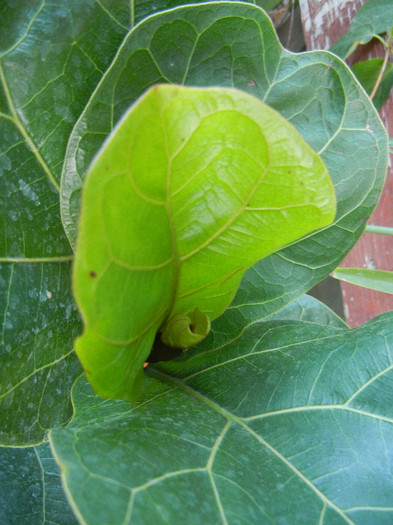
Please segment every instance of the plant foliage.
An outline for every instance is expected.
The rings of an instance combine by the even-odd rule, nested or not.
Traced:
[[[320,304],[301,295],[333,270],[356,242],[379,197],[387,166],[387,135],[372,104],[348,68],[330,52],[291,54],[280,46],[267,14],[254,5],[236,2],[215,2],[176,7],[176,3],[76,0],[33,0],[16,2],[4,0],[0,4],[0,167],[2,232],[0,260],[2,335],[0,343],[0,496],[2,523],[96,523],[195,522],[216,520],[225,523],[253,522],[386,523],[392,522],[392,455],[389,447],[392,437],[392,314],[382,316],[353,332]],[[94,156],[128,109],[144,92],[157,83],[203,87],[236,88],[255,97],[289,121],[324,162],[332,179],[337,201],[335,222],[259,261],[246,272],[230,307],[212,323],[211,332],[202,342],[171,362],[148,365],[143,395],[133,409],[123,400],[104,400],[91,392],[73,350],[73,341],[83,330],[71,291],[71,271],[83,181]],[[60,467],[64,492],[54,458]]]
[[[363,6],[359,10],[353,18],[350,28],[330,49],[334,53],[343,58],[348,57],[355,49],[360,44],[366,44],[373,38],[385,33],[389,33],[393,27],[393,6],[390,0],[367,0]]]
[[[390,445],[393,437],[392,359],[393,355],[392,314],[387,314],[354,331],[340,326],[327,326],[317,321],[323,307],[317,306],[312,322],[282,319],[254,322],[221,345],[212,337],[199,349],[190,349],[181,359],[149,368],[143,398],[133,410],[125,403],[102,400],[94,395],[85,380],[77,383],[72,394],[77,413],[70,427],[51,432],[51,443],[64,474],[64,480],[74,506],[84,523],[185,523],[215,522],[222,523],[352,523],[389,522],[393,517],[391,502],[393,458]]]
[[[96,392],[104,396],[132,400],[137,393],[140,375],[159,328],[167,345],[184,348],[194,345],[207,335],[211,321],[220,316],[230,304],[246,270],[259,260],[316,229],[329,225],[335,218],[334,190],[325,166],[318,155],[305,143],[297,131],[277,113],[254,97],[240,91],[224,89],[196,89],[167,85],[154,87],[136,103],[124,117],[94,161],[85,184],[78,242],[75,260],[74,291],[85,322],[85,332],[76,344],[76,351]]]

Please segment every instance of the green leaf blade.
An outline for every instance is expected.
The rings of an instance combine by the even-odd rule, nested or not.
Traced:
[[[359,81],[370,96],[378,80],[383,64],[383,59],[376,58],[353,64],[352,69],[356,75]],[[378,110],[381,108],[388,98],[393,86],[393,66],[389,61],[382,76],[382,79],[373,99],[373,103]]]
[[[266,315],[278,310],[305,292],[335,269],[363,231],[363,224],[374,208],[383,185],[387,163],[387,136],[374,107],[348,68],[330,52],[317,52],[294,54],[286,52],[279,43],[270,20],[262,10],[254,6],[232,2],[179,7],[146,19],[130,32],[78,121],[70,138],[61,185],[61,202],[63,222],[71,243],[75,245],[79,211],[79,194],[91,160],[118,120],[143,92],[154,84],[166,82],[169,72],[186,85],[235,87],[255,95],[291,121],[313,149],[321,154],[335,185],[338,212],[334,224],[305,238],[257,263],[256,272],[265,276],[262,284],[266,302],[258,304],[258,309]],[[189,61],[174,59],[170,52],[174,26],[180,28],[175,49],[183,49]]]
[[[41,443],[50,427],[66,423],[73,415],[68,391],[82,371],[73,350],[73,341],[80,329],[80,321],[70,289],[70,265],[72,251],[62,225],[59,201],[59,180],[69,133],[103,72],[109,64],[129,26],[121,23],[126,12],[130,22],[130,2],[120,1],[112,6],[107,2],[70,2],[61,0],[56,5],[34,1],[28,3],[0,2],[0,131],[2,139],[0,149],[0,217],[3,227],[0,243],[0,268],[2,332],[0,343],[0,418],[2,422],[0,440],[1,445],[21,446]]]
[[[393,272],[389,271],[365,269],[366,268],[346,268],[337,268],[332,275],[336,278],[355,285],[360,286],[387,293],[393,293]]]
[[[318,325],[318,311],[314,308],[315,322],[286,319],[258,322],[232,336],[225,345],[215,344],[212,338],[203,353],[192,349],[174,361],[148,367],[144,391],[140,403],[133,408],[120,401],[105,401],[93,395],[86,381],[79,381],[73,392],[77,415],[68,428],[52,431],[51,441],[64,472],[63,476],[73,503],[88,524],[97,522],[98,494],[117,486],[131,490],[127,495],[118,490],[116,503],[110,506],[105,502],[106,520],[117,525],[127,519],[143,521],[147,506],[159,523],[200,522],[200,515],[195,517],[195,508],[201,490],[208,490],[204,498],[214,515],[218,514],[229,523],[236,523],[239,519],[254,522],[289,520],[294,524],[322,520],[329,523],[365,523],[367,519],[388,524],[391,515],[391,468],[393,459],[386,444],[391,442],[393,429],[391,393],[392,351],[391,314],[386,314],[356,330]],[[96,493],[94,503],[86,497],[87,493]],[[91,452],[93,445],[98,448],[95,459]],[[152,505],[151,498],[161,503]]]
[[[75,3],[70,7],[69,3],[62,1],[56,6],[37,2],[22,9],[17,6],[8,7],[4,2],[0,13],[0,32],[7,35],[6,43],[8,47],[0,54],[0,67],[3,82],[7,86],[15,113],[26,128],[28,135],[56,181],[59,182],[62,164],[69,133],[88,99],[91,92],[109,64],[129,27],[124,27],[111,15],[111,11],[129,8],[128,2],[120,0],[117,7],[108,6],[106,10],[98,3],[88,0],[82,3]],[[29,82],[25,81],[28,70]],[[94,19],[94,28],[90,23]]]
[[[367,0],[358,11],[353,18],[352,23],[347,33],[337,40],[330,50],[331,51],[344,59],[348,57],[355,49],[358,44],[366,44],[374,37],[383,33],[389,32],[393,26],[393,10],[390,0]]]
[[[2,422],[0,433],[0,444],[17,446],[41,443],[50,428],[68,422],[73,414],[69,393],[74,382],[81,373],[81,367],[72,349],[74,339],[80,330],[80,319],[70,291],[70,263],[53,263],[40,264],[13,263],[0,265],[1,293],[0,297],[2,324],[0,351],[0,418]]]
[[[59,469],[53,457],[48,442],[39,446],[23,448],[0,448],[0,517],[1,523],[6,524],[19,523],[17,524],[41,525],[45,523],[50,523],[54,525],[76,525],[78,522],[69,506],[63,490]]]
[[[275,112],[255,98],[240,91],[219,89],[204,90],[162,85],[152,89],[132,107],[93,164],[85,188],[76,259],[74,285],[77,300],[85,320],[85,335],[78,340],[76,350],[95,388],[105,396],[130,397],[127,391],[149,353],[156,333],[165,320],[198,309],[212,320],[221,315],[233,298],[245,270],[257,261],[305,234],[332,223],[335,212],[334,191],[325,166],[294,129]],[[129,364],[125,368],[123,359],[116,361],[116,354],[125,358],[128,351]],[[106,389],[112,380],[118,386]]]
[[[335,510],[343,518],[350,518],[351,512],[344,512],[340,509],[356,509],[361,499],[363,507],[390,507],[391,499],[387,487],[390,483],[389,476],[386,471],[375,470],[375,462],[381,459],[380,445],[385,441],[389,443],[392,438],[392,429],[391,422],[381,422],[349,411],[336,409],[308,411],[301,410],[297,413],[267,418],[259,422],[252,423],[251,428],[259,435],[263,435],[275,450],[279,451],[283,456],[291,458],[290,462],[313,486],[319,497]],[[340,453],[334,453],[328,460],[321,446],[321,428],[329,429],[330,435],[323,438],[323,447],[333,451],[340,444]],[[361,459],[357,461],[356,452],[362,450]],[[374,439],[380,430],[381,434],[381,441]],[[298,457],[292,457],[294,448]],[[352,480],[350,486],[346,485],[348,479]],[[358,432],[354,433],[352,428],[357,428]],[[295,439],[287,439],[291,434]],[[302,424],[305,418],[308,425]],[[377,453],[375,448],[378,442]],[[279,427],[281,432],[276,431]],[[342,489],[347,486],[347,490]]]

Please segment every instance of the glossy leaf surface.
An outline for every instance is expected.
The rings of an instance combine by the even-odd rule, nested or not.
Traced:
[[[222,2],[180,8],[146,19],[129,33],[118,54],[97,88],[71,135],[62,181],[61,194],[63,221],[71,243],[75,243],[81,185],[91,160],[114,125],[141,93],[157,82],[174,82],[187,85],[235,87],[255,95],[277,110],[295,126],[313,149],[320,152],[333,180],[338,204],[338,212],[334,225],[268,257],[258,264],[257,272],[264,277],[260,285],[264,287],[265,302],[257,307],[267,315],[277,310],[309,289],[336,268],[363,230],[365,221],[376,204],[384,179],[387,161],[387,139],[385,131],[370,101],[347,67],[330,53],[322,52],[291,54],[282,49],[267,15],[256,7],[235,2]]]
[[[72,511],[65,496],[61,481],[59,469],[53,457],[48,442],[39,446],[23,448],[0,448],[0,522],[4,525],[16,524],[21,525],[41,525],[45,524],[58,525],[76,525],[78,521]]]
[[[72,408],[69,396],[70,389],[74,381],[82,372],[80,365],[73,351],[73,340],[80,330],[79,316],[71,294],[71,272],[70,263],[54,263],[32,264],[14,262],[0,266],[0,303],[2,308],[1,315],[3,322],[0,352],[0,443],[7,445],[23,445],[40,443],[50,428],[68,421],[72,415]]]
[[[268,11],[277,7],[280,2],[279,0],[261,0],[258,2],[256,2],[256,5],[258,5],[267,11]]]
[[[74,359],[68,379],[57,372],[53,374],[61,381],[51,383],[50,363],[61,368],[71,357],[72,340],[80,327],[69,290],[68,265],[72,253],[61,227],[56,187],[58,183],[69,132],[119,48],[131,25],[154,11],[171,6],[165,2],[131,4],[127,1],[58,0],[55,5],[44,0],[19,1],[3,0],[0,4],[0,59],[1,71],[0,108],[1,152],[0,157],[1,217],[5,227],[1,237],[1,308],[6,339],[0,344],[0,364],[3,371],[2,400],[8,399],[1,415],[5,422],[3,438],[6,443],[23,444],[40,441],[50,425],[67,421],[72,413],[67,391],[80,371]],[[255,276],[264,275],[258,286],[263,290],[266,301],[258,303],[258,315],[267,315],[297,297],[335,267],[361,231],[358,225],[369,215],[376,200],[383,175],[384,151],[380,125],[368,103],[342,66],[321,54],[299,55],[282,54],[268,19],[257,9],[234,3],[232,7],[200,6],[186,22],[204,34],[206,55],[198,66],[194,58],[194,82],[199,78],[206,84],[209,79],[255,91],[288,117],[306,137],[308,122],[312,122],[312,133],[306,138],[317,150],[321,141],[313,142],[324,130],[329,130],[331,120],[316,116],[308,121],[307,102],[312,101],[313,112],[318,102],[326,100],[324,94],[332,92],[332,104],[323,105],[323,115],[334,115],[337,107],[346,110],[341,124],[351,130],[360,129],[348,143],[355,144],[353,163],[348,147],[343,150],[343,128],[338,134],[337,148],[324,142],[330,159],[325,158],[336,181],[336,190],[345,219],[326,235],[313,236],[296,247],[269,257],[248,272],[246,278],[251,285],[247,295],[251,300],[255,295]],[[242,322],[255,316],[240,290],[230,311],[234,321]],[[170,48],[172,14],[162,18],[169,22],[153,40],[155,52]],[[37,391],[34,410],[21,407],[32,390],[24,388],[34,380]],[[40,393],[49,392],[63,408],[55,414],[54,406],[39,403]],[[118,103],[124,95],[124,109],[119,105],[117,119],[135,98],[128,99],[126,86],[120,84]],[[214,33],[222,40],[216,48],[218,61],[223,67],[212,72],[216,54],[210,47]],[[327,75],[305,75],[315,67],[312,55]],[[142,91],[150,85],[142,68],[146,63],[142,60],[136,69],[142,73]],[[372,146],[360,137],[370,138],[367,129],[373,130],[375,141]],[[95,142],[94,149],[84,152],[87,164],[98,146]],[[45,365],[44,372],[37,373],[34,362],[36,352],[38,365]],[[344,107],[340,81],[337,76],[341,74],[346,103]],[[18,371],[20,362],[27,374],[24,378]],[[60,308],[55,307],[51,296],[60,300]],[[297,97],[297,93],[306,95],[304,105]],[[175,41],[184,43],[176,28]],[[287,104],[292,100],[295,104],[292,114]],[[90,119],[90,131],[94,132],[96,124]],[[243,37],[255,27],[252,38]],[[65,386],[63,393],[57,394],[56,389]],[[36,344],[33,330],[40,334]],[[14,391],[12,402],[6,393]],[[213,23],[212,32],[208,32],[209,21]],[[359,188],[358,194],[352,194],[355,186]],[[232,26],[243,29],[238,34]],[[317,84],[324,78],[328,83]],[[343,172],[348,178],[341,181]]]
[[[387,314],[356,330],[324,323],[325,307],[310,307],[307,321],[285,319],[285,310],[281,319],[254,322],[221,344],[227,312],[222,316],[219,334],[214,323],[212,335],[197,349],[192,349],[175,361],[147,367],[144,395],[135,409],[120,401],[104,401],[93,394],[86,381],[78,382],[72,393],[77,415],[68,428],[51,431],[51,440],[72,502],[87,524],[162,523],[245,523],[389,523],[393,517],[391,494],[393,490],[391,442],[393,438],[392,357],[393,347],[392,314]]]
[[[389,33],[393,27],[393,3],[389,0],[367,0],[363,6],[359,10],[353,18],[351,25],[347,33],[340,38],[330,49],[331,51],[344,59],[350,55],[354,51],[358,44],[366,44],[374,37],[383,33]]]
[[[133,383],[149,354],[157,331],[168,320],[172,333],[179,329],[177,323],[171,323],[172,317],[198,310],[212,320],[220,316],[231,302],[246,269],[283,246],[316,229],[331,224],[335,214],[335,199],[332,184],[323,162],[280,115],[254,97],[238,90],[185,88],[177,86],[161,85],[153,88],[135,104],[122,120],[94,161],[84,188],[80,228],[75,259],[74,291],[85,322],[85,332],[76,344],[76,350],[95,390],[103,396],[133,399]]]
[[[24,445],[41,442],[49,428],[68,421],[72,414],[68,390],[82,371],[73,352],[73,340],[80,331],[80,322],[70,289],[70,265],[72,250],[62,227],[59,202],[59,182],[67,141],[72,128],[96,84],[109,64],[129,26],[123,23],[130,13],[129,3],[121,0],[105,8],[97,2],[61,0],[55,4],[36,0],[16,2],[5,0],[0,2],[0,220],[3,228],[0,237],[0,308],[2,323],[2,335],[0,343],[0,444]]]
[[[81,371],[72,350],[72,341],[81,328],[70,292],[70,263],[72,252],[60,221],[57,187],[70,131],[118,50],[121,57],[122,41],[133,24],[154,11],[175,5],[172,1],[78,0],[1,0],[0,5],[0,187],[2,232],[0,238],[2,339],[0,343],[1,443],[17,445],[42,442],[50,426],[64,424],[73,414],[68,392]],[[168,24],[157,33],[159,23],[145,34],[144,49],[152,47],[159,71],[163,63],[160,49],[164,54],[173,46],[165,72],[178,67],[183,52],[195,74],[191,82],[214,83],[257,91],[257,95],[291,119],[314,148],[321,151],[334,176],[340,211],[337,226],[262,261],[247,272],[240,290],[226,315],[216,320],[212,334],[200,348],[216,348],[235,339],[248,324],[276,311],[333,269],[355,241],[377,198],[385,167],[384,135],[367,99],[344,67],[325,54],[293,55],[282,53],[266,17],[258,10],[237,3],[194,8],[185,25],[199,31],[195,49],[201,54],[194,59],[187,55],[187,32],[179,31],[170,14],[160,15]],[[46,446],[30,448],[0,449],[0,522],[31,525],[45,523],[73,524],[75,520],[65,505],[57,471]],[[313,316],[336,333],[346,329],[336,317],[303,298],[292,304],[288,310],[275,313],[276,321],[312,321]],[[155,82],[164,80],[159,73],[149,80],[142,69],[151,63],[138,54],[123,77],[135,81],[132,71],[141,72],[141,86],[137,96],[123,83],[114,100],[117,106],[116,121],[140,93]],[[79,460],[90,465],[93,443],[105,444],[106,459],[112,461],[108,479],[114,478],[121,460],[130,461],[130,449],[120,454],[116,439],[106,446],[113,434],[103,425],[103,441],[94,436]],[[130,494],[127,486],[110,484],[98,494],[80,491],[78,505],[92,523],[97,524],[97,509],[86,508],[96,497],[110,515],[112,494]],[[391,523],[390,507],[373,503],[350,515],[355,523]],[[85,432],[93,419],[103,421],[102,411],[116,404],[103,402],[86,391]],[[387,478],[379,465],[389,465],[389,453],[381,462],[377,445],[368,463],[381,478],[373,485],[383,496]],[[97,141],[102,114],[83,131],[97,132],[94,146],[78,152],[78,164],[85,154],[86,168],[104,138]],[[393,401],[384,395],[392,389],[384,389],[386,374],[382,374],[369,383],[378,387],[371,401],[391,408]],[[168,411],[161,405],[160,416],[178,415],[181,407],[170,402]],[[176,496],[183,497],[182,510],[192,501],[181,487]],[[149,460],[159,452],[151,448],[135,461]],[[198,501],[205,502],[206,493],[215,506],[210,484]],[[369,450],[370,434],[357,432],[365,438],[362,452]],[[328,508],[322,516],[330,523],[338,521]],[[91,482],[89,470],[81,469],[77,475]],[[80,397],[78,393],[78,430],[82,421]],[[115,405],[129,412],[129,406],[121,402]],[[149,421],[143,420],[140,428],[149,429]],[[119,441],[129,446],[130,435]],[[138,509],[142,524],[145,518],[143,509]],[[347,494],[347,478],[340,488]],[[189,413],[188,420],[199,413],[198,409]],[[119,413],[110,413],[120,425]],[[162,506],[157,512],[158,520],[163,517]],[[314,112],[321,101],[321,113]],[[154,510],[150,499],[146,507]],[[181,437],[189,438],[188,429]]]

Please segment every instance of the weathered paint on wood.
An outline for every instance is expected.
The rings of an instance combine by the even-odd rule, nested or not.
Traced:
[[[364,2],[364,0],[300,0],[303,28],[307,50],[320,49],[328,49],[340,36],[344,34],[349,25],[349,21]]]
[[[350,24],[351,19],[365,0],[300,0],[301,13],[304,33],[307,49],[327,49],[341,36],[345,33]],[[342,290],[345,315],[349,326],[353,327],[358,326],[379,314],[393,309],[393,295],[378,292],[351,285],[347,283],[342,283]],[[360,267],[384,270],[393,270],[393,236],[365,233],[341,265],[347,267]],[[381,199],[369,223],[384,226],[393,227],[393,170],[390,162],[385,186]],[[383,55],[382,45],[377,41],[364,46],[359,46],[358,50],[348,59],[349,63]],[[379,113],[387,129],[389,136],[393,137],[393,97],[392,95]]]

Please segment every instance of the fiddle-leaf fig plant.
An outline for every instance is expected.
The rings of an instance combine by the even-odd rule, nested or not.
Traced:
[[[353,331],[325,306],[304,293],[335,269],[359,237],[378,200],[387,169],[387,134],[372,103],[348,67],[331,52],[291,53],[280,45],[268,15],[256,5],[239,2],[172,3],[119,0],[3,0],[0,4],[0,219],[0,303],[2,322],[0,345],[0,524],[32,525],[182,523],[390,523],[392,519],[392,409],[393,315],[388,313]],[[162,363],[161,359],[172,345],[178,357]],[[145,332],[137,349],[131,341]]]
[[[220,316],[231,303],[245,271],[259,260],[311,232],[328,225],[334,220],[336,207],[333,186],[323,161],[308,145],[293,126],[257,98],[238,90],[219,88],[202,89],[158,84],[152,88],[131,107],[102,148],[93,162],[84,186],[74,270],[74,292],[85,322],[85,332],[76,342],[76,351],[96,392],[103,396],[133,400],[134,383],[141,373],[158,331],[162,331],[166,345],[183,348],[195,345],[207,334],[210,322]]]

